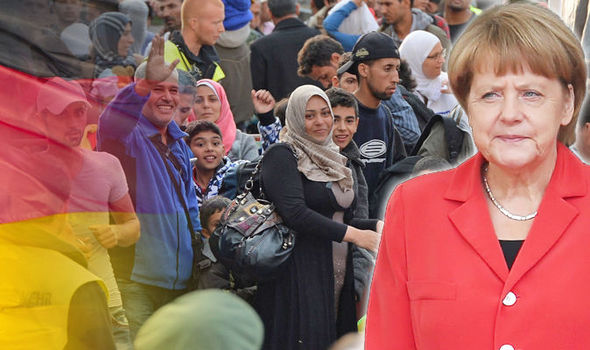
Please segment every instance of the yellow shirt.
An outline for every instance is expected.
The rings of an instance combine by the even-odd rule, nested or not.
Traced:
[[[189,62],[185,55],[184,55],[174,43],[169,40],[165,42],[164,54],[164,58],[167,63],[173,62],[174,60],[179,59],[179,62],[176,68],[189,72],[192,68],[189,64]],[[216,68],[212,80],[217,81],[217,82],[224,78],[225,78],[225,74],[217,62],[214,62]]]

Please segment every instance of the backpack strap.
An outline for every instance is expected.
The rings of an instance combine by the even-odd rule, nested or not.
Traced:
[[[442,118],[443,120],[445,132],[445,137],[449,154],[449,161],[451,164],[455,164],[460,153],[463,143],[465,135],[465,132],[458,127],[460,121],[463,116],[463,111],[458,105],[452,110],[449,118]]]
[[[418,155],[418,153],[423,144],[430,134],[432,128],[436,123],[441,122],[445,119],[441,116],[437,114],[434,114],[430,119],[426,125],[414,147],[409,155],[412,156]]]

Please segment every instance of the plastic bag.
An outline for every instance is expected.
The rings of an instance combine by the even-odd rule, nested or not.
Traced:
[[[359,34],[359,35],[378,30],[379,26],[373,15],[370,11],[366,3],[363,2],[360,7],[355,10],[346,18],[342,22],[338,29],[339,32],[350,34]],[[352,0],[347,1],[340,1],[328,12],[331,13],[337,10]]]

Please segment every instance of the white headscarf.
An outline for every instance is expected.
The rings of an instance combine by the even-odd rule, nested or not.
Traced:
[[[417,30],[410,33],[403,41],[399,48],[400,55],[401,59],[407,61],[417,82],[417,86],[416,90],[430,101],[435,101],[439,99],[441,95],[441,91],[442,81],[447,79],[447,75],[443,71],[436,79],[430,79],[425,76],[423,71],[422,66],[427,57],[435,46],[440,40],[434,34],[421,30]]]
[[[309,180],[323,182],[336,182],[343,191],[347,191],[352,189],[353,184],[352,171],[346,166],[347,158],[340,154],[338,147],[332,140],[332,131],[323,143],[319,143],[306,133],[305,128],[305,112],[307,104],[310,98],[314,96],[318,96],[325,100],[330,109],[330,113],[333,115],[329,100],[325,93],[318,87],[311,85],[303,85],[294,90],[289,99],[286,111],[286,126],[282,131],[280,135],[280,141],[290,144],[295,150],[298,160],[298,170],[306,176]]]

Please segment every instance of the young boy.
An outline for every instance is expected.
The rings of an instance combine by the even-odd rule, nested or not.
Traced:
[[[199,208],[203,201],[217,195],[222,195],[231,199],[236,195],[235,190],[232,191],[224,185],[224,178],[228,170],[245,161],[239,161],[233,162],[226,156],[221,133],[219,127],[210,121],[201,120],[192,122],[188,125],[186,131],[189,135],[186,141],[196,158],[192,159],[193,167],[193,178],[196,185],[196,192]]]
[[[348,160],[347,165],[353,172],[353,177],[357,186],[357,203],[354,215],[357,218],[361,218],[365,219],[369,217],[368,194],[368,188],[363,173],[364,164],[361,159],[360,151],[353,139],[354,134],[356,133],[359,122],[357,101],[352,94],[340,88],[330,88],[326,92],[330,102],[334,116],[333,131],[332,137],[334,142],[339,148],[342,155],[346,156]],[[365,287],[368,286],[368,282],[374,263],[374,257],[366,250],[353,245],[352,251],[355,286],[355,291],[357,299],[361,304],[361,308],[360,315],[362,315],[367,300],[360,301],[365,294]]]
[[[198,274],[195,279],[198,281],[197,286],[198,289],[206,289],[213,288],[230,290],[245,300],[251,302],[253,299],[255,287],[243,288],[237,288],[235,278],[220,261],[219,262],[212,252],[209,243],[209,239],[219,224],[221,218],[227,206],[232,202],[227,198],[218,195],[205,200],[202,204],[200,210],[200,217],[202,228],[201,234],[204,244],[201,253],[197,255],[199,270],[194,272]]]

